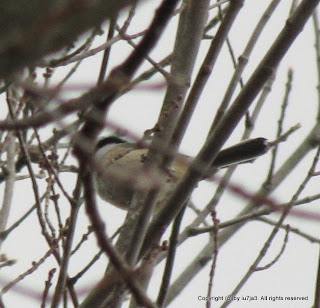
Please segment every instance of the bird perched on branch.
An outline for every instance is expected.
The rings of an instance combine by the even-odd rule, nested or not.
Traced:
[[[193,159],[192,157],[178,153],[175,157],[169,170],[157,170],[154,168],[146,168],[144,162],[148,151],[148,147],[140,147],[121,138],[116,136],[110,136],[102,139],[97,143],[95,157],[99,170],[96,171],[96,183],[97,191],[102,199],[122,209],[127,209],[130,205],[135,192],[140,191],[145,192],[155,187],[159,187],[158,206],[164,202],[172,192],[181,178],[185,175]],[[210,175],[207,170],[214,170],[232,165],[251,161],[267,152],[270,146],[266,138],[256,138],[254,139],[249,139],[233,146],[227,148],[219,152],[213,163],[203,174]]]

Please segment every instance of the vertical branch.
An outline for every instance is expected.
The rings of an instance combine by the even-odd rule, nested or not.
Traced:
[[[212,262],[209,274],[209,281],[208,285],[207,294],[208,298],[210,298],[212,294],[213,282],[215,271],[217,264],[218,253],[219,249],[218,242],[219,230],[219,226],[218,228],[219,221],[216,216],[217,215],[216,210],[215,208],[212,212],[213,228],[213,234],[212,238],[213,242]],[[211,308],[211,301],[207,301],[207,308]]]
[[[169,143],[177,122],[178,117],[187,91],[191,80],[191,76],[199,48],[208,14],[209,0],[201,0],[199,1],[184,1],[184,5],[181,13],[177,30],[174,49],[172,57],[172,61],[170,74],[172,82],[169,83],[160,114],[151,147],[155,149],[160,145],[165,148],[167,147],[171,149]],[[157,165],[161,165],[162,155],[156,151],[150,150],[149,155]],[[169,161],[165,161],[163,165],[168,164]]]
[[[167,260],[163,274],[161,285],[157,300],[157,303],[159,307],[163,307],[165,303],[166,298],[170,282],[175,258],[176,250],[178,242],[177,239],[178,239],[179,231],[183,216],[185,211],[185,206],[179,213],[175,220],[174,221],[172,228],[169,244],[169,249],[168,253]]]
[[[12,202],[14,188],[15,180],[15,152],[16,154],[15,145],[15,138],[13,132],[9,132],[7,136],[7,162],[6,167],[8,174],[7,180],[6,180],[4,192],[2,205],[0,211],[0,233],[5,231],[10,213]],[[4,238],[0,237],[0,251]]]
[[[320,29],[318,16],[319,10],[316,10],[313,15],[313,21],[315,40],[315,52],[317,68],[317,86],[318,106],[317,120],[320,121]],[[318,259],[318,265],[316,281],[314,293],[315,296],[314,301],[314,307],[320,307],[320,248],[319,246]]]
[[[177,148],[180,143],[183,136],[188,125],[197,103],[204,88],[209,78],[217,59],[223,45],[226,39],[231,27],[237,16],[243,4],[243,1],[236,0],[231,2],[229,7],[213,40],[198,73],[198,74],[186,101],[184,108],[180,116],[173,135],[171,144],[173,148]]]
[[[283,123],[285,118],[286,110],[288,105],[289,97],[292,87],[293,72],[290,68],[288,71],[287,78],[286,89],[285,93],[281,107],[281,111],[280,118],[278,122],[278,127],[276,135],[276,139],[277,138],[282,134],[283,128]],[[278,144],[276,144],[274,148],[272,150],[272,157],[270,165],[270,167],[267,178],[264,185],[267,187],[271,185],[273,175],[275,167],[276,159],[278,151]]]
[[[262,108],[266,102],[269,95],[271,91],[273,83],[274,83],[276,77],[275,75],[277,74],[273,74],[266,83],[258,100],[250,116],[249,123],[247,123],[245,131],[243,135],[242,136],[242,140],[248,139],[253,131],[254,127]]]
[[[314,306],[312,307],[320,307],[320,246],[319,244],[318,261],[318,266],[316,280],[314,291]]]
[[[318,82],[317,86],[318,104],[318,109],[317,118],[320,122],[320,29],[318,17],[318,11],[315,11],[313,15],[313,21],[315,40],[315,45],[314,43],[315,48],[315,52],[317,68],[317,78]]]

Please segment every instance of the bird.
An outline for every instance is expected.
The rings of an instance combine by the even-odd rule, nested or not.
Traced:
[[[128,210],[136,191],[146,192],[155,187],[160,187],[156,207],[159,208],[168,198],[175,188],[180,179],[184,176],[194,158],[180,153],[177,153],[170,167],[166,170],[159,170],[155,168],[147,168],[145,162],[148,151],[148,146],[142,146],[115,135],[111,135],[102,138],[97,142],[94,157],[98,167],[95,171],[95,185],[98,195],[105,201],[112,204],[121,209]],[[230,166],[234,164],[249,162],[266,153],[270,147],[268,140],[261,137],[252,139],[248,139],[242,142],[222,150],[218,154],[209,170],[214,170]]]

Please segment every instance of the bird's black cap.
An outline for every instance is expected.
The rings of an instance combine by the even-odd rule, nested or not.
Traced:
[[[95,150],[97,150],[96,151],[109,144],[118,144],[127,142],[123,139],[117,136],[107,136],[109,137],[104,137],[97,142]]]

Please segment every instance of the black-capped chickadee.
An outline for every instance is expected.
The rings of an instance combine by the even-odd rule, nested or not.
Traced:
[[[99,169],[96,173],[96,186],[99,196],[104,200],[114,205],[123,209],[128,209],[136,190],[147,191],[155,185],[161,185],[161,189],[158,198],[157,206],[167,199],[169,195],[174,189],[177,183],[185,174],[193,158],[182,154],[177,154],[171,165],[170,170],[164,171],[146,169],[144,163],[148,150],[147,148],[139,148],[133,143],[128,142],[116,136],[111,136],[101,139],[97,144],[95,157]],[[250,139],[220,151],[212,166],[213,169],[226,167],[231,165],[250,161],[267,152],[269,148],[269,144],[265,138]]]

